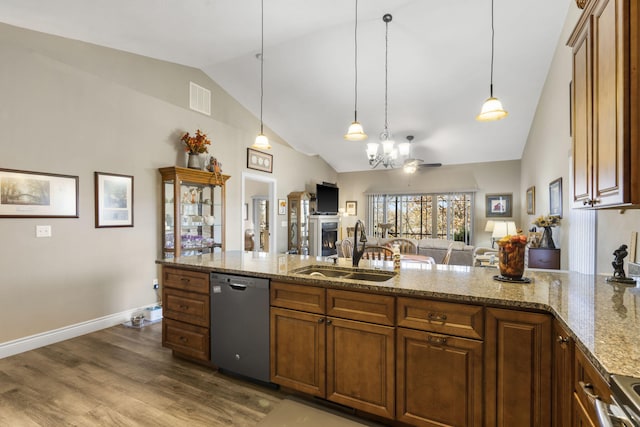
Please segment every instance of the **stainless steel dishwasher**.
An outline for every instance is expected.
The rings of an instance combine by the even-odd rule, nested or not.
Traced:
[[[270,373],[269,354],[269,279],[215,273],[211,273],[211,361],[220,369],[265,382],[269,382]]]

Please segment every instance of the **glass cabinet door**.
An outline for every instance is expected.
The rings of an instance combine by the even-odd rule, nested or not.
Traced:
[[[163,176],[162,192],[163,204],[163,247],[162,252],[163,258],[171,258],[177,256],[199,255],[224,250],[224,183],[229,176],[216,175],[221,179],[213,179],[213,173],[203,171],[181,168],[164,168],[159,170]]]
[[[308,238],[309,228],[308,224],[309,208],[309,194],[305,192],[293,192],[288,195],[288,249],[291,253],[308,254]]]

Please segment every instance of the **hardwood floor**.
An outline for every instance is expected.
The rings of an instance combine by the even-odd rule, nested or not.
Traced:
[[[170,350],[161,347],[161,322],[138,329],[117,326],[0,360],[0,426],[183,426],[254,426],[285,397],[284,393],[223,375],[211,369],[173,357]]]

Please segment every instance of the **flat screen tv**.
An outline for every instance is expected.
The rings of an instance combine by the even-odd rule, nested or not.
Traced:
[[[333,186],[325,183],[316,185],[316,214],[338,214],[339,196],[339,189],[334,185]]]

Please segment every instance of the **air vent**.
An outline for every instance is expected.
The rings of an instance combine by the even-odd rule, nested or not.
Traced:
[[[211,116],[211,91],[192,82],[190,82],[190,88],[189,86],[190,96],[190,109]]]

